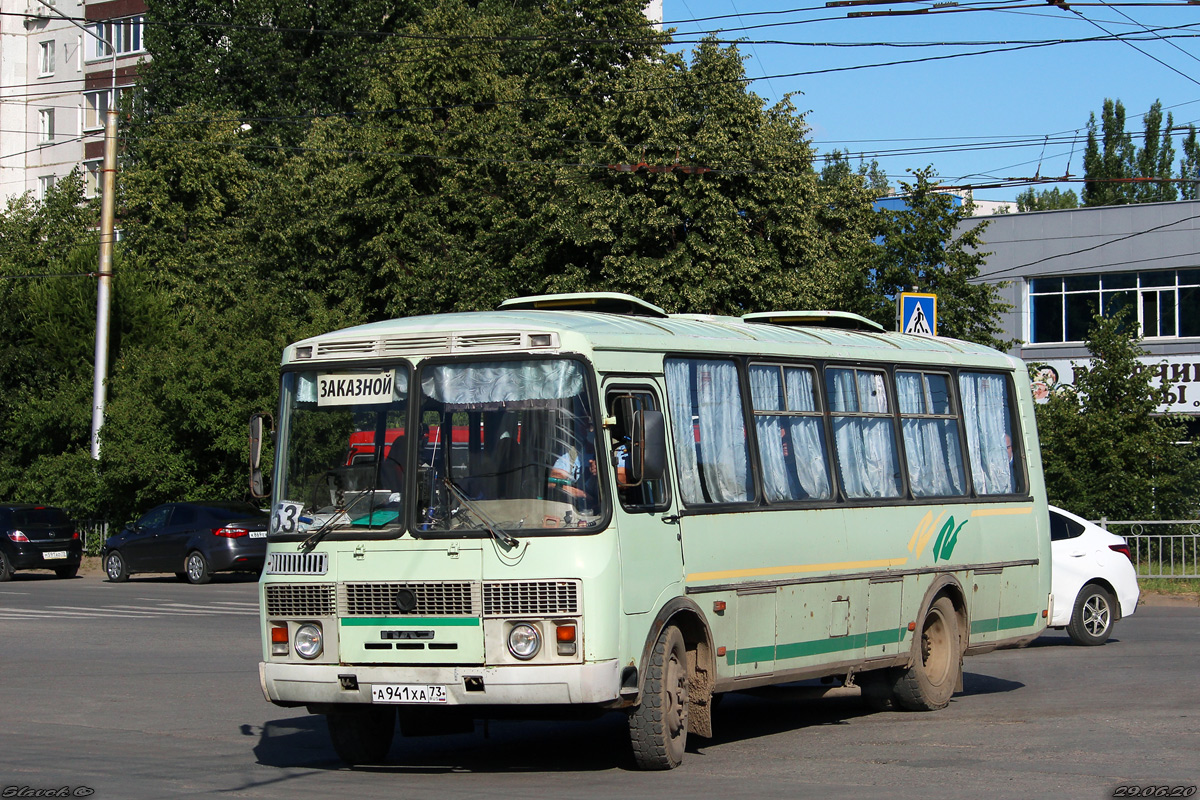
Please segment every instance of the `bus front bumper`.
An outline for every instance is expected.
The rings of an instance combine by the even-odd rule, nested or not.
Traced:
[[[602,704],[619,700],[620,674],[618,660],[600,662],[564,665],[530,665],[489,667],[357,666],[260,662],[260,684],[267,701],[284,706],[347,703],[370,704],[372,700],[371,687],[378,684],[421,686],[445,686],[447,705],[514,705],[518,704],[551,705]]]

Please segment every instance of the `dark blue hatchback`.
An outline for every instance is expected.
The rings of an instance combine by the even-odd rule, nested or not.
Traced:
[[[131,573],[172,572],[178,578],[194,584],[208,583],[215,571],[260,572],[265,560],[269,514],[247,503],[225,501],[169,503],[155,507],[106,541],[101,555],[107,579],[114,582],[127,580]]]
[[[29,504],[0,505],[0,581],[10,580],[15,570],[38,569],[50,569],[60,578],[71,578],[77,574],[82,557],[83,543],[75,525],[64,511],[58,508]]]

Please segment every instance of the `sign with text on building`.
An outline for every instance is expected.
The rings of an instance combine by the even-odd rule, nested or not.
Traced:
[[[900,330],[904,333],[929,336],[937,336],[937,299],[936,294],[908,292],[899,294],[900,316]]]
[[[1158,408],[1158,413],[1182,413],[1200,416],[1200,353],[1192,355],[1170,356],[1143,356],[1138,359],[1143,368],[1152,372],[1154,385],[1161,385],[1165,378],[1172,386],[1166,402]],[[1024,359],[1033,366],[1031,386],[1035,400],[1043,403],[1051,394],[1073,390],[1076,370],[1087,369],[1092,359],[1058,359],[1039,361],[1027,355]]]

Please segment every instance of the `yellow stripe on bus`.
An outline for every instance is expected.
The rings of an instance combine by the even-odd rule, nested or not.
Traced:
[[[758,568],[742,570],[734,570],[694,573],[685,576],[687,582],[738,578],[757,577],[808,572],[822,572],[838,570],[865,569],[901,566],[907,562],[907,558],[862,561]]]
[[[981,509],[972,511],[970,517],[982,516],[1013,515],[1031,514],[1033,509],[1030,505],[1029,507],[1009,508]]]

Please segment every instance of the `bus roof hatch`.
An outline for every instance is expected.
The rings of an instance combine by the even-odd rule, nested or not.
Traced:
[[[496,310],[566,310],[585,311],[657,318],[667,318],[669,314],[661,308],[628,294],[612,292],[589,292],[585,293],[569,293],[531,296],[508,299],[499,304]]]
[[[741,319],[746,323],[757,324],[770,324],[788,327],[821,327],[870,332],[886,332],[882,326],[875,322],[859,315],[847,312],[833,311],[781,311],[777,312],[761,312],[744,315]]]

